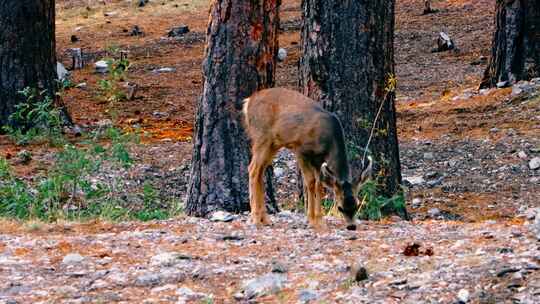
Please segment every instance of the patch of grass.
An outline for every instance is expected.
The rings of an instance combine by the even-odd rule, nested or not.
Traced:
[[[138,190],[128,189],[126,179],[119,173],[133,167],[134,161],[129,152],[128,145],[134,142],[133,135],[123,133],[114,127],[100,132],[88,135],[86,140],[78,146],[67,144],[57,153],[54,163],[45,175],[35,177],[33,182],[23,180],[14,176],[6,159],[0,157],[0,217],[51,222],[61,220],[83,220],[96,218],[114,221],[133,219],[144,221],[168,218],[182,213],[182,205],[177,201],[162,203],[156,190],[150,183],[146,183]],[[140,197],[143,204],[133,204],[133,199]],[[109,144],[101,144],[105,139]]]

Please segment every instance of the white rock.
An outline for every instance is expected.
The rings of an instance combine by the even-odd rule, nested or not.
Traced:
[[[284,177],[283,176],[285,172],[286,171],[282,168],[278,167],[274,167],[273,169],[275,177],[278,178]]]
[[[165,68],[161,68],[153,70],[153,73],[166,73],[175,72],[176,70],[175,68],[169,67],[163,67]]]
[[[97,73],[107,73],[109,69],[108,64],[105,60],[102,60],[95,62],[95,69]]]
[[[409,177],[404,177],[404,180],[408,181],[410,184],[415,185],[420,185],[426,182],[422,176],[411,176]]]
[[[432,208],[428,210],[428,214],[432,217],[435,217],[440,215],[441,213],[441,211],[437,208]]]
[[[537,214],[533,223],[533,227],[536,238],[540,241],[540,214]]]
[[[169,267],[175,265],[179,260],[179,254],[174,252],[165,252],[156,255],[151,258],[151,264],[155,266]]]
[[[211,214],[210,220],[216,222],[228,222],[233,221],[235,217],[231,214],[229,212],[223,211],[217,211]]]
[[[287,57],[287,53],[286,49],[282,48],[279,48],[278,52],[278,56],[277,56],[279,61],[284,61]]]
[[[536,157],[532,159],[531,159],[529,163],[529,168],[532,170],[536,170],[540,168],[540,157]]]
[[[67,70],[62,63],[58,62],[57,61],[56,69],[57,75],[57,79],[60,80],[65,80],[70,74],[69,70],[68,72]]]
[[[63,258],[62,263],[67,264],[74,264],[81,263],[83,260],[84,262],[84,257],[77,253],[70,253]]]
[[[209,297],[206,294],[198,292],[195,292],[189,288],[185,287],[182,287],[176,290],[176,294],[181,297],[184,298],[189,301],[192,301],[205,298]]]
[[[464,303],[467,303],[469,300],[470,294],[468,290],[466,289],[460,289],[458,293],[458,300]]]
[[[504,88],[508,86],[509,84],[509,82],[507,81],[500,81],[502,82],[498,82],[496,85],[497,88]]]
[[[521,159],[527,159],[528,156],[527,155],[524,151],[520,151],[518,154],[518,157]]]
[[[267,274],[260,277],[250,280],[243,282],[243,288],[245,297],[249,299],[257,297],[264,295],[276,293],[283,289],[285,282],[285,276],[276,274]]]

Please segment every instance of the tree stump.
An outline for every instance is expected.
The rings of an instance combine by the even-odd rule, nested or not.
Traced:
[[[72,59],[72,65],[71,70],[81,69],[84,67],[83,54],[81,48],[71,48],[70,51]]]

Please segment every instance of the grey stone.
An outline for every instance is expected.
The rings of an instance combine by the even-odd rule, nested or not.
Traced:
[[[317,300],[319,298],[319,294],[313,290],[309,289],[304,289],[299,292],[299,294],[298,299],[300,303],[309,303],[309,302]]]
[[[527,159],[528,156],[527,155],[524,151],[520,151],[519,153],[518,151],[518,157],[521,159]]]
[[[155,266],[168,267],[170,267],[176,264],[177,264],[180,259],[180,255],[178,253],[172,252],[166,252],[155,255],[151,259],[151,264]]]
[[[84,257],[77,253],[70,253],[63,257],[62,263],[67,264],[77,264],[82,262],[83,260],[84,262]]]
[[[279,61],[284,61],[287,57],[287,53],[286,49],[282,48],[279,48],[278,52],[278,56],[277,57]]]
[[[459,301],[463,303],[467,303],[469,302],[470,294],[468,290],[466,289],[463,289],[459,290],[457,297]]]
[[[273,261],[271,267],[271,272],[276,273],[286,273],[288,270],[288,266],[283,263],[279,261]]]
[[[285,170],[282,168],[278,167],[274,167],[274,176],[279,179],[280,178],[284,176]]]
[[[532,225],[533,225],[533,231],[535,234],[537,240],[540,241],[540,214],[537,214],[534,221]]]
[[[59,80],[64,80],[68,78],[70,74],[70,72],[66,69],[62,63],[58,62],[57,62],[56,66],[57,78]]]
[[[519,95],[524,93],[527,94],[533,93],[536,89],[536,85],[531,82],[523,81],[521,81],[517,83],[512,87],[512,95],[514,96]]]
[[[99,127],[102,128],[107,128],[112,126],[113,124],[112,120],[108,119],[103,119],[99,121],[95,124]]]
[[[440,32],[437,41],[437,47],[431,51],[434,52],[441,52],[455,49],[455,45],[453,41],[448,34],[444,32]]]
[[[168,37],[177,37],[182,36],[190,32],[189,26],[181,24],[183,25],[180,25],[171,29],[168,33]]]
[[[540,157],[535,157],[529,161],[529,168],[532,170],[536,170],[540,168]]]
[[[368,278],[368,274],[367,270],[361,263],[357,263],[351,267],[351,271],[352,279],[357,282],[358,282],[369,279]]]
[[[181,287],[176,290],[176,295],[185,299],[189,301],[193,301],[203,299],[208,297],[205,293],[195,292],[189,288],[185,287]]]
[[[428,215],[431,217],[436,217],[440,215],[441,213],[441,211],[437,208],[432,208],[428,210]]]
[[[434,159],[434,153],[432,152],[427,152],[423,154],[423,158],[427,160],[431,160]]]
[[[434,180],[428,181],[427,184],[429,187],[434,187],[439,185],[443,183],[444,177],[442,176]]]
[[[154,286],[158,285],[162,282],[162,278],[159,274],[153,273],[148,273],[137,277],[135,280],[135,285],[138,286],[143,287]]]
[[[414,208],[419,208],[422,204],[422,200],[419,198],[414,198],[412,201],[412,205],[410,205]]]
[[[259,297],[264,295],[273,294],[278,292],[283,289],[286,279],[285,275],[273,274],[267,274],[260,277],[246,281],[243,284],[244,297],[249,299]]]

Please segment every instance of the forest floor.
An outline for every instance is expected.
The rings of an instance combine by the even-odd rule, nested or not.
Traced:
[[[459,0],[435,1],[436,14],[422,15],[423,0],[398,0],[396,10],[396,69],[398,80],[398,124],[403,176],[408,189],[407,204],[414,221],[404,222],[393,218],[380,222],[362,221],[357,232],[343,231],[340,220],[328,217],[329,230],[318,234],[307,228],[303,214],[286,211],[272,217],[274,226],[258,230],[247,223],[247,215],[237,216],[231,223],[216,222],[183,216],[167,221],[114,223],[95,221],[88,223],[23,223],[5,220],[0,224],[0,303],[184,303],[219,303],[240,302],[291,303],[301,302],[330,303],[540,303],[540,247],[533,229],[536,210],[540,205],[540,171],[529,168],[532,159],[540,156],[540,88],[525,94],[517,94],[516,87],[478,91],[477,86],[488,61],[493,27],[494,2],[489,0]],[[72,81],[87,84],[67,91],[63,99],[75,123],[89,130],[109,119],[113,111],[120,126],[127,130],[137,127],[148,134],[132,151],[137,164],[125,178],[153,183],[163,201],[184,197],[187,187],[196,101],[202,89],[201,63],[204,51],[208,0],[185,0],[151,1],[140,9],[134,1],[97,1],[57,0],[57,51],[62,62],[70,68],[69,48],[83,48],[88,66],[72,72]],[[95,73],[93,63],[118,47],[129,51],[131,66],[127,78],[140,87],[135,99],[110,106],[100,95],[97,82],[104,76]],[[300,53],[300,9],[298,0],[282,0],[280,45],[288,51],[287,60],[278,64],[277,85],[295,89],[297,81],[297,64]],[[18,177],[29,180],[48,168],[55,150],[43,145],[17,146],[5,136],[0,136],[0,155],[8,159]],[[284,209],[293,209],[295,165],[290,155],[282,152],[275,164],[278,197]],[[439,30],[447,32],[456,42],[458,51],[432,53]],[[178,38],[167,38],[168,30],[183,23],[189,26],[190,32]],[[356,264],[367,268],[368,278],[357,283],[350,278]],[[23,149],[32,152],[32,161],[22,164],[14,156]],[[131,37],[132,26],[137,25],[144,34]],[[79,41],[71,42],[71,35],[76,35]],[[413,242],[421,246],[416,252]]]

